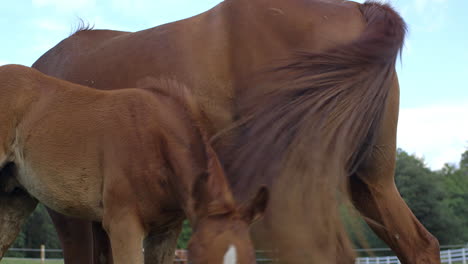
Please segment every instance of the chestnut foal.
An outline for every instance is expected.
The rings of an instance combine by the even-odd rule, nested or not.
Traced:
[[[263,187],[247,204],[238,206],[234,200],[225,177],[223,169],[203,130],[204,116],[188,89],[173,81],[152,82],[147,88],[102,91],[74,84],[47,76],[34,69],[17,65],[0,66],[0,168],[8,168],[0,174],[4,189],[13,196],[22,191],[34,198],[23,199],[30,213],[34,207],[30,201],[35,199],[56,211],[66,215],[94,221],[100,221],[110,238],[114,264],[143,263],[142,243],[147,233],[170,232],[186,218],[190,221],[194,232],[189,248],[189,256],[192,263],[255,263],[255,257],[249,234],[249,224],[261,217],[267,205],[268,191]],[[18,223],[29,214],[22,212],[12,215]],[[19,206],[17,201],[11,205]]]

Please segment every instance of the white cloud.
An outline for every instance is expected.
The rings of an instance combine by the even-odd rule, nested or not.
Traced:
[[[457,163],[468,145],[468,122],[465,121],[468,114],[468,102],[458,104],[428,106],[417,108],[405,108],[400,110],[400,118],[398,130],[398,146],[408,152],[424,158],[427,164],[433,169],[440,169],[446,163]]]
[[[81,9],[86,9],[95,7],[96,3],[96,0],[32,0],[32,2],[33,6],[38,7],[50,7],[50,6],[54,7],[59,10],[66,11],[71,11]]]
[[[112,8],[116,9],[124,13],[125,14],[135,14],[151,12],[157,12],[159,8],[158,9],[158,5],[162,7],[162,3],[157,3],[161,1],[143,0],[112,0],[112,5],[111,3]]]
[[[416,9],[416,10],[418,13],[422,13],[425,9],[429,1],[430,0],[416,0],[414,1],[414,5]]]
[[[107,29],[125,31],[136,31],[132,27],[119,24],[111,22],[105,19],[104,17],[100,16],[96,16],[94,19],[85,21],[85,22],[90,24],[95,29]]]
[[[446,3],[449,1],[447,0],[414,0],[414,6],[417,12],[419,13],[423,13],[429,6],[433,6],[435,4],[441,4]]]
[[[449,0],[411,0],[413,1],[408,1],[402,5],[402,11],[401,13],[405,19],[409,22],[409,26],[410,32],[416,31],[425,32],[433,32],[442,31],[447,23],[451,18],[448,13],[449,4]]]
[[[193,16],[208,10],[221,2],[221,0],[205,0],[201,1],[185,0],[110,0],[111,3],[110,8],[115,11],[121,16],[124,17],[131,18],[142,26],[145,27],[151,27],[165,23],[171,22]]]
[[[62,32],[66,31],[70,29],[69,25],[59,21],[46,18],[43,18],[33,21],[33,24],[41,29],[47,30],[50,31],[58,31]]]

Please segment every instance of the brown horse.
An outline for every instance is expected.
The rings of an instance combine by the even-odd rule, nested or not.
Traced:
[[[49,77],[33,69],[16,65],[0,66],[0,121],[2,125],[0,163],[9,167],[1,176],[5,193],[10,192],[14,200],[28,200],[28,206],[21,209],[21,214],[11,216],[22,221],[27,215],[23,211],[32,211],[31,198],[19,198],[27,193],[50,208],[65,215],[101,222],[110,239],[114,264],[143,263],[142,240],[147,233],[176,228],[187,216],[194,230],[189,246],[191,263],[255,263],[255,256],[248,229],[249,224],[263,214],[268,194],[265,188],[261,188],[257,195],[249,204],[237,206],[231,193],[221,165],[215,153],[208,143],[206,134],[200,126],[204,117],[193,97],[186,88],[174,82],[159,82],[155,88],[101,91]]]
[[[335,218],[335,196],[325,192],[347,184],[354,204],[377,234],[394,250],[403,263],[440,263],[438,241],[419,223],[397,191],[394,180],[399,93],[398,79],[393,67],[398,48],[402,45],[404,23],[391,7],[374,3],[361,4],[339,0],[226,0],[209,11],[188,19],[133,33],[107,30],[82,30],[64,40],[41,57],[33,66],[41,71],[56,77],[100,89],[135,86],[136,81],[145,76],[172,76],[191,86],[209,119],[208,134],[215,134],[231,126],[239,118],[251,117],[242,127],[220,135],[214,147],[229,170],[228,175],[236,199],[243,200],[261,184],[284,183],[276,186],[265,220],[256,225],[253,231],[256,242],[274,241],[276,232],[263,232],[273,229],[288,231],[296,223],[284,224],[300,218],[302,238],[292,231],[288,240],[300,250],[329,255],[335,241],[332,236],[316,230],[329,230],[321,227],[329,216]],[[63,217],[51,212],[62,242],[67,263],[90,263],[93,250],[84,251],[77,245],[92,241],[91,224]],[[179,232],[152,235],[145,242],[145,255],[164,263],[172,262],[173,246]],[[95,258],[106,253],[106,241],[95,227]],[[230,171],[237,171],[236,156],[249,164],[246,171],[238,175]],[[339,103],[337,98],[350,105],[341,112],[330,111],[330,107]],[[283,217],[273,213],[286,207],[282,198],[288,198],[290,214]],[[356,88],[337,95],[337,91],[344,90],[343,86],[367,88],[371,96]],[[270,94],[280,93],[278,102],[262,95],[267,87]],[[337,164],[333,170],[320,167],[310,168],[320,160],[324,165]],[[316,122],[317,117],[338,121],[328,126]],[[271,165],[278,173],[253,173]],[[285,60],[290,66],[279,72],[269,70],[285,64]],[[253,95],[263,104],[251,108]],[[347,116],[359,129],[348,124],[340,125]],[[263,145],[275,140],[275,136],[281,139],[280,145]],[[282,175],[294,175],[285,184]],[[322,145],[311,139],[324,137]],[[253,151],[252,155],[238,152],[242,149]],[[315,239],[314,243],[302,244],[306,239]],[[342,145],[340,152],[330,145]],[[264,127],[254,129],[256,121]],[[355,143],[342,142],[352,137]],[[265,121],[258,115],[254,112],[265,114]],[[301,88],[300,83],[304,84],[311,92]],[[303,52],[301,56],[294,56],[298,50]],[[319,215],[324,215],[323,221],[315,218]],[[330,222],[329,226],[340,226],[335,222]],[[322,98],[316,107],[311,104]],[[281,92],[296,92],[292,96]],[[297,118],[302,115],[311,121]],[[268,239],[262,239],[262,234],[266,234]]]

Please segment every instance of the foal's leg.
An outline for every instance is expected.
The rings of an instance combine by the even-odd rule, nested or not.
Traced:
[[[174,256],[178,237],[180,233],[182,226],[182,222],[173,228],[163,233],[157,232],[150,232],[144,241],[144,254],[145,264],[174,264]]]
[[[93,244],[91,223],[90,221],[78,219],[63,215],[48,208],[48,212],[54,224],[63,250],[64,262],[66,264],[74,264],[93,263]]]
[[[106,214],[103,221],[104,228],[108,234],[110,239],[114,264],[143,264],[143,257],[142,246],[144,234],[144,229],[136,213],[123,210],[117,213]]]
[[[404,264],[431,264],[440,263],[438,240],[429,233],[417,219],[401,197],[395,185],[394,178],[396,151],[396,131],[398,115],[398,84],[396,80],[393,89],[389,97],[389,102],[384,117],[384,123],[380,129],[376,145],[370,158],[358,169],[357,173],[350,178],[351,195],[355,206],[364,216],[376,222],[368,221],[369,226],[374,230],[376,234],[390,246]]]

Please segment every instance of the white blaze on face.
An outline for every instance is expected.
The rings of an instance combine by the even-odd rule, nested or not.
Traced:
[[[224,256],[223,260],[223,264],[237,264],[237,251],[235,246],[234,245],[230,245]]]

